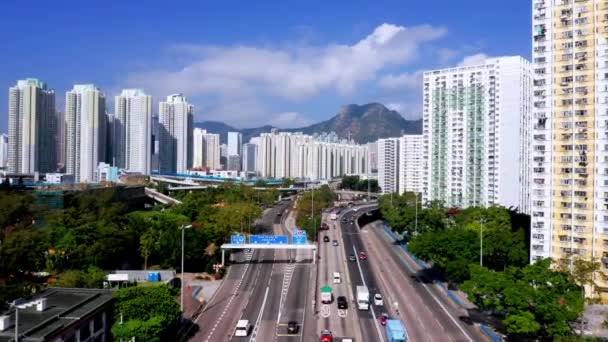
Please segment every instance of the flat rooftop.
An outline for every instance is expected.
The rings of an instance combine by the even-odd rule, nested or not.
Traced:
[[[47,336],[52,335],[56,332],[65,328],[94,312],[112,301],[112,291],[100,289],[60,288],[49,288],[28,302],[32,302],[42,298],[47,298],[47,305],[46,310],[40,312],[36,310],[36,305],[23,309],[19,309],[19,334],[24,341],[43,341]],[[4,331],[0,331],[0,342],[5,342],[14,341],[14,325]],[[0,312],[0,316],[7,315],[14,316],[14,309],[12,308],[4,312]]]

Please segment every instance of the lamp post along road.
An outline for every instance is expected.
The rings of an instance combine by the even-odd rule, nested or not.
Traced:
[[[180,308],[182,312],[182,316],[183,315],[184,309],[184,237],[185,229],[189,229],[193,226],[191,225],[183,225],[179,228],[182,232],[181,237],[181,270],[180,291]]]
[[[480,266],[483,266],[483,228],[484,220],[482,217],[479,222],[480,222]]]

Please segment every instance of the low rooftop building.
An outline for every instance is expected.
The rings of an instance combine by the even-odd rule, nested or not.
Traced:
[[[0,312],[0,342],[13,342],[15,337],[15,315],[17,310],[18,320],[18,333],[19,341],[35,342],[42,341],[63,341],[68,342],[91,341],[111,341],[111,331],[113,308],[113,299],[111,290],[70,288],[49,288],[30,301],[15,303],[12,308],[4,312]]]

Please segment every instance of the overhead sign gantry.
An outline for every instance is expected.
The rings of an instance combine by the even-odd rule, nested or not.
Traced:
[[[291,238],[291,243],[289,243],[289,235],[248,235],[236,234],[231,236],[230,243],[221,245],[222,253],[222,267],[225,263],[225,249],[272,249],[295,250],[313,250],[313,263],[315,263],[316,257],[316,244],[308,243],[306,231],[300,230],[294,230],[293,236]]]

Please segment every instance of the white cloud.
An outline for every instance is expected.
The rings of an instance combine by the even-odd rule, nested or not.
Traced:
[[[476,54],[464,57],[462,61],[457,65],[460,66],[468,66],[484,64],[485,60],[489,58],[489,56],[483,53],[478,53]]]
[[[421,71],[417,71],[413,73],[403,73],[397,75],[391,74],[384,76],[380,79],[379,84],[381,88],[390,90],[395,89],[401,89],[405,88],[410,89],[414,89],[421,88],[422,84],[422,77],[423,73]]]
[[[392,110],[399,112],[405,119],[410,120],[419,120],[422,116],[422,107],[420,103],[414,103],[416,104],[401,102],[390,103],[386,104],[386,107]]]
[[[176,60],[187,61],[177,70],[158,69],[128,74],[124,82],[125,86],[136,86],[143,87],[156,96],[161,96],[178,91],[190,96],[205,95],[216,95],[231,96],[235,94],[252,93],[273,96],[289,100],[306,100],[325,90],[335,90],[342,94],[351,94],[360,82],[375,78],[378,71],[389,65],[401,65],[410,62],[416,58],[418,50],[423,43],[438,39],[446,33],[446,28],[427,25],[407,27],[384,23],[376,28],[373,32],[353,45],[335,44],[324,46],[292,46],[281,48],[246,46],[236,46],[226,47],[190,45],[177,45],[172,48]]]
[[[295,128],[307,126],[314,122],[308,118],[297,112],[284,112],[272,116],[272,119],[268,122],[272,125],[279,128]]]

